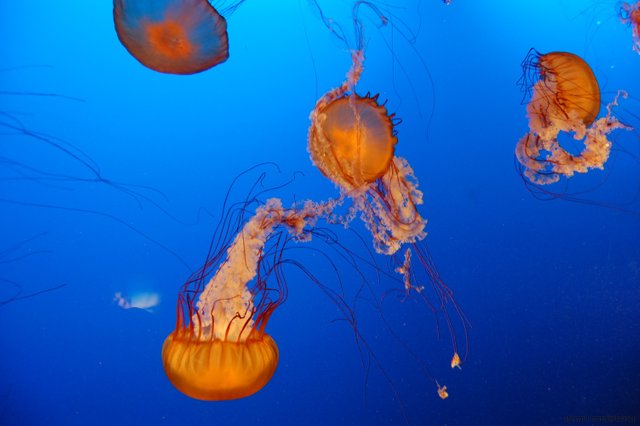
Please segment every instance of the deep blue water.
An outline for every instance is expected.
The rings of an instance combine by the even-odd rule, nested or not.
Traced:
[[[640,140],[638,131],[614,133],[614,151],[604,170],[576,176],[550,188],[557,193],[576,192],[577,201],[536,199],[527,189],[513,164],[515,143],[528,129],[518,80],[527,50],[574,52],[594,68],[605,104],[622,88],[631,96],[620,104],[619,115],[640,129],[640,55],[632,51],[631,30],[618,21],[615,1],[454,1],[449,7],[437,0],[384,3],[391,24],[379,29],[374,14],[363,12],[367,59],[358,91],[377,93],[399,117],[397,154],[410,160],[425,196],[421,212],[428,221],[426,239],[437,267],[471,323],[469,354],[460,371],[451,371],[448,334],[422,305],[392,297],[384,301],[385,316],[412,350],[410,354],[385,330],[378,312],[347,288],[357,302],[358,325],[383,369],[363,366],[352,328],[340,321],[338,309],[300,271],[288,270],[289,299],[273,316],[266,330],[278,342],[281,362],[271,382],[255,396],[233,402],[194,401],[175,390],[164,375],[160,354],[162,342],[175,326],[175,301],[182,282],[204,261],[225,194],[234,177],[255,164],[274,161],[280,167],[263,166],[271,186],[296,178],[293,183],[272,193],[286,201],[335,197],[339,191],[312,165],[306,147],[309,114],[319,96],[341,83],[351,61],[346,46],[327,30],[308,1],[264,2],[248,0],[229,17],[230,60],[206,72],[190,76],[163,75],[143,67],[123,48],[114,32],[110,1],[0,2],[0,112],[4,123],[16,119],[36,135],[27,136],[2,128],[0,142],[0,300],[10,299],[20,285],[23,296],[64,285],[59,289],[0,305],[0,425],[256,424],[402,424],[493,425],[640,422]],[[162,301],[152,312],[117,307],[114,293],[156,292]],[[320,6],[352,37],[349,1],[321,1]],[[328,287],[340,284],[317,256],[301,255],[297,258],[321,274]],[[440,401],[434,383],[421,373],[424,362],[451,395]],[[350,232],[336,227],[335,233],[356,251],[368,253]],[[384,279],[369,283],[379,296],[399,283]],[[256,172],[235,187],[243,195],[257,176]],[[346,287],[356,282],[347,267],[343,272]],[[129,187],[96,181],[98,167],[102,177]],[[365,229],[356,222],[353,227],[369,242]]]

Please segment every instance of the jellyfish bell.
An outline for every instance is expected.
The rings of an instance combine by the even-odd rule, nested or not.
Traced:
[[[524,76],[533,76],[536,81],[532,87],[526,88],[533,92],[527,107],[527,113],[531,129],[540,132],[547,128],[569,131],[576,129],[576,123],[582,123],[586,126],[591,125],[598,115],[600,110],[600,89],[596,78],[590,66],[581,58],[573,53],[565,52],[553,52],[542,54],[532,49],[523,62]]]
[[[392,115],[387,114],[385,106],[377,103],[378,96],[361,96],[355,93],[336,98],[320,105],[315,110],[317,125],[310,128],[309,149],[312,160],[326,177],[342,187],[356,191],[365,185],[373,183],[387,172],[393,159],[397,138],[393,129]]]
[[[191,398],[210,401],[230,400],[247,397],[259,391],[269,382],[277,368],[279,356],[278,348],[274,340],[269,335],[264,334],[251,340],[240,342],[221,340],[202,341],[195,339],[188,333],[176,330],[168,336],[163,345],[162,355],[165,372],[171,383],[180,391]]]
[[[229,53],[226,19],[206,0],[113,0],[113,11],[115,26],[118,37],[129,53],[145,66],[158,72],[174,74],[192,74],[204,71],[227,60]]]
[[[548,111],[550,113],[559,114],[564,117],[570,117],[574,115],[587,126],[593,123],[600,111],[600,92],[597,80],[590,66],[581,58],[573,53],[565,52],[552,52],[539,56],[539,66],[542,84],[548,89],[548,93],[556,95],[555,104],[558,110]]]

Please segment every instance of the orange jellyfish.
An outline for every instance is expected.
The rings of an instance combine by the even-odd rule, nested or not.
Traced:
[[[286,287],[278,267],[282,249],[266,250],[265,245],[275,230],[285,226],[296,239],[310,238],[306,229],[317,217],[328,214],[332,207],[332,203],[318,204],[309,201],[300,209],[284,209],[279,199],[271,199],[258,208],[254,216],[244,224],[232,241],[225,241],[213,248],[204,266],[187,281],[178,299],[176,328],[165,340],[162,351],[163,364],[168,379],[181,392],[193,398],[203,400],[229,400],[249,396],[263,388],[270,380],[278,366],[279,354],[277,343],[264,331],[270,316],[286,299]],[[267,286],[267,278],[274,275],[277,285]],[[268,251],[275,258],[263,263]],[[229,235],[233,232],[224,225],[223,235]]]
[[[447,391],[447,386],[441,386],[438,384],[437,383],[438,388],[437,391],[440,398],[444,400],[444,399],[448,398],[449,395]]]
[[[308,138],[308,148],[313,164],[341,189],[343,195],[353,199],[355,210],[359,211],[373,236],[375,249],[380,253],[393,254],[404,244],[419,241],[425,237],[425,222],[415,207],[422,203],[422,193],[418,189],[412,168],[406,160],[394,155],[397,138],[394,128],[395,116],[387,112],[385,105],[378,103],[378,96],[359,95],[354,90],[363,68],[364,54],[362,50],[357,50],[352,53],[353,64],[344,83],[320,98],[310,116],[311,123]]]
[[[114,0],[113,12],[116,31],[121,42],[134,57],[145,66],[159,72],[174,74],[192,74],[204,71],[227,60],[229,55],[228,46],[227,26],[225,18],[206,0]],[[242,0],[226,9],[231,11],[238,7]]]
[[[408,161],[394,154],[398,139],[395,127],[400,121],[394,114],[388,112],[384,102],[380,103],[378,95],[361,95],[356,92],[356,86],[363,71],[364,53],[363,28],[358,16],[358,7],[367,6],[379,17],[382,26],[390,22],[375,5],[365,1],[354,3],[353,18],[357,40],[356,48],[351,50],[352,65],[341,85],[329,91],[319,99],[310,115],[311,122],[308,133],[308,149],[313,164],[341,190],[340,200],[349,199],[353,201],[348,213],[336,219],[346,224],[359,215],[372,235],[375,250],[381,254],[393,256],[404,247],[404,257],[396,260],[398,265],[396,272],[402,275],[405,295],[416,294],[431,310],[440,312],[444,317],[451,336],[453,349],[452,363],[459,367],[461,362],[453,324],[447,310],[451,304],[461,320],[466,343],[468,321],[453,298],[453,293],[442,281],[425,245],[420,243],[426,236],[426,221],[420,214],[417,207],[423,202],[423,194],[418,188],[418,181]],[[344,32],[330,19],[326,18],[318,6],[319,13],[324,23],[337,37],[346,42]],[[417,257],[420,266],[427,276],[424,281],[416,279],[415,271],[410,267],[413,254]],[[439,300],[434,303],[428,300],[423,282],[431,283],[432,294]]]
[[[615,129],[629,129],[612,115],[612,108],[617,105],[619,97],[627,97],[626,93],[621,91],[607,107],[607,115],[597,120],[600,109],[600,92],[597,80],[590,66],[579,56],[566,52],[553,52],[546,54],[541,54],[532,49],[523,62],[524,74],[522,80],[528,91],[532,92],[527,108],[530,132],[520,139],[516,148],[516,157],[524,169],[523,173],[532,183],[544,185],[557,182],[561,176],[570,177],[575,173],[585,173],[592,168],[603,169],[611,150],[611,143],[607,135]],[[579,154],[572,154],[563,148],[557,139],[562,132],[571,134],[575,140],[582,141],[584,148]],[[535,82],[532,86],[530,80]]]
[[[633,50],[640,54],[640,1],[633,4],[625,2],[622,2],[619,12],[620,18],[623,23],[628,25],[632,27],[633,41]]]

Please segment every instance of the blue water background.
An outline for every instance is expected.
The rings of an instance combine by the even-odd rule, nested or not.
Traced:
[[[0,94],[0,111],[19,118],[28,128],[66,141],[96,162],[105,178],[156,189],[131,188],[149,199],[136,198],[103,182],[16,180],[16,170],[0,164],[0,277],[19,283],[27,294],[66,283],[64,288],[0,307],[0,425],[367,424],[432,424],[465,425],[565,424],[576,416],[626,416],[640,423],[640,179],[639,132],[615,132],[615,149],[605,170],[573,177],[568,190],[585,191],[578,198],[604,203],[604,207],[560,200],[540,201],[528,192],[514,166],[514,145],[528,128],[518,81],[521,62],[529,49],[571,51],[585,58],[596,71],[605,104],[622,88],[636,98],[621,104],[620,113],[640,128],[640,56],[631,50],[631,31],[617,20],[614,1],[454,1],[450,6],[431,0],[388,9],[395,27],[377,28],[375,16],[365,11],[366,63],[358,91],[377,93],[399,117],[397,155],[409,159],[426,198],[420,212],[428,219],[426,240],[441,274],[471,322],[469,355],[460,372],[449,369],[451,350],[445,327],[438,338],[434,318],[422,305],[390,298],[383,305],[391,323],[451,395],[443,402],[417,362],[381,327],[380,315],[360,302],[358,323],[384,370],[363,367],[353,332],[330,301],[298,271],[289,270],[289,300],[274,315],[267,328],[280,347],[280,364],[271,382],[255,396],[231,402],[198,402],[178,393],[165,378],[160,357],[162,342],[175,326],[175,300],[181,284],[203,261],[231,179],[249,167],[269,160],[281,168],[265,167],[272,185],[296,176],[295,182],[273,194],[290,203],[294,198],[324,200],[338,192],[312,165],[306,149],[308,116],[319,96],[342,81],[351,61],[346,46],[328,31],[307,1],[264,2],[248,0],[229,19],[230,59],[224,64],[195,76],[162,75],[143,67],[121,46],[114,31],[110,1],[0,2],[0,91],[23,92],[19,95]],[[67,154],[33,138],[1,134],[0,154],[38,168],[90,179],[96,177]],[[111,301],[117,292],[159,292],[162,303],[152,312],[121,309]],[[353,41],[349,1],[319,3]],[[370,283],[380,295],[399,283],[384,280]],[[318,271],[327,265],[310,255],[300,258]],[[31,96],[24,92],[60,94],[80,99]],[[15,287],[2,282],[2,299],[11,296]],[[238,195],[247,190],[256,174],[241,182]],[[334,230],[357,248],[352,234]],[[335,276],[326,273],[325,284],[337,286]],[[2,252],[31,237],[36,237],[10,252]],[[369,241],[362,225],[354,227]],[[346,283],[354,282],[346,268]]]

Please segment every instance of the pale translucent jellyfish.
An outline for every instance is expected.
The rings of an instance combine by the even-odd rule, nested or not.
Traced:
[[[113,301],[120,307],[124,309],[131,309],[133,308],[145,310],[151,312],[160,302],[160,295],[154,292],[148,292],[136,293],[129,297],[121,292],[116,292]]]

